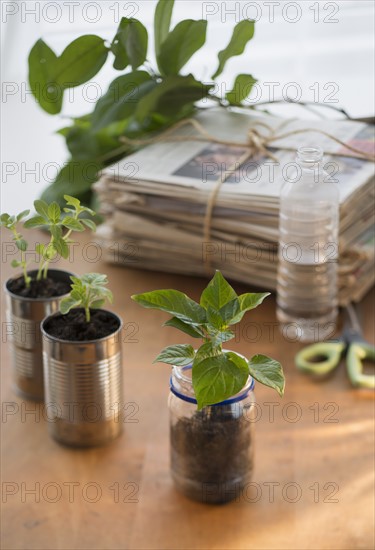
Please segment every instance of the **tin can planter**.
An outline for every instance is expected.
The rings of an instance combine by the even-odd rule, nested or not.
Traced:
[[[116,438],[122,432],[123,416],[122,373],[122,354],[121,339],[122,321],[116,314],[102,309],[95,310],[95,316],[101,316],[107,327],[109,333],[101,338],[80,340],[76,339],[79,326],[75,321],[71,322],[70,317],[71,313],[81,313],[84,319],[84,311],[75,309],[67,315],[55,314],[46,318],[42,323],[45,391],[45,402],[48,409],[48,427],[50,435],[60,443],[71,446],[84,447],[102,445]],[[57,322],[66,323],[63,338],[55,335],[53,325]]]
[[[44,396],[42,345],[42,339],[40,329],[40,323],[46,316],[58,311],[61,299],[65,297],[70,291],[70,279],[71,273],[61,270],[48,269],[48,281],[56,284],[56,291],[62,294],[46,297],[29,297],[17,293],[17,289],[22,286],[23,275],[9,279],[5,284],[7,328],[7,336],[9,341],[12,360],[12,374],[14,391],[21,396],[31,400],[42,401]],[[37,270],[27,272],[29,276],[35,279]]]
[[[170,413],[170,440],[171,472],[176,488],[187,497],[205,503],[217,504],[240,499],[252,477],[254,445],[253,431],[254,425],[253,421],[255,400],[253,391],[254,383],[251,377],[240,393],[225,401],[198,410],[192,385],[191,367],[173,367],[170,385],[169,407]]]

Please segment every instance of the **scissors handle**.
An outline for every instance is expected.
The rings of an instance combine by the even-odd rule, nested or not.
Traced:
[[[368,359],[375,362],[375,346],[364,342],[358,342],[350,344],[347,354],[347,367],[349,378],[354,386],[373,389],[375,386],[375,375],[364,374],[363,369],[363,360]]]
[[[345,342],[321,342],[306,347],[299,351],[296,356],[295,361],[296,367],[305,372],[319,376],[323,376],[329,373],[337,366],[341,359],[341,355],[345,348]]]

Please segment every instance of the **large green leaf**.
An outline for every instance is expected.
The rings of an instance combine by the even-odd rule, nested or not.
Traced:
[[[158,57],[158,65],[162,74],[169,75],[177,75],[182,68],[197,50],[198,50],[204,45],[206,38],[207,21],[201,20],[196,21],[188,19],[180,22],[176,26],[168,35],[160,47],[160,51]]]
[[[195,338],[202,338],[203,335],[198,328],[196,328],[188,324],[183,322],[182,320],[175,317],[172,317],[172,318],[165,322],[163,326],[170,326],[175,328]]]
[[[69,88],[78,86],[86,82],[98,73],[105,62],[108,54],[108,50],[103,39],[95,35],[83,35],[72,42],[66,47],[57,61],[54,74],[54,79],[62,88]]]
[[[111,47],[111,49],[115,56],[115,60],[113,65],[115,69],[122,70],[126,68],[130,64],[134,70],[146,61],[148,42],[148,34],[146,29],[142,23],[136,19],[123,17],[120,22],[118,29]]]
[[[281,364],[277,361],[267,356],[258,354],[252,357],[249,362],[249,372],[252,377],[259,382],[276,390],[280,396],[284,396],[285,380]]]
[[[174,0],[159,0],[155,10],[154,23],[154,33],[155,53],[157,58],[158,58],[160,51],[161,44],[163,43],[167,36],[169,32],[172,13],[174,5]]]
[[[168,116],[175,116],[179,114],[186,105],[195,103],[195,102],[208,96],[212,85],[204,84],[196,80],[192,75],[184,76],[168,76],[146,95],[140,99],[135,112],[136,118],[141,121],[152,114],[157,113]]]
[[[106,94],[100,98],[96,105],[92,118],[92,125],[94,132],[107,126],[112,123],[125,119],[131,116],[134,112],[140,99],[154,89],[157,85],[147,72],[143,71],[134,71],[117,78],[111,83]]]
[[[221,74],[228,59],[235,56],[242,54],[247,44],[254,36],[254,21],[250,20],[243,20],[235,26],[231,39],[227,47],[218,53],[219,63],[218,67],[212,78],[214,79]]]
[[[227,101],[232,105],[242,105],[243,100],[249,96],[254,85],[258,81],[252,75],[248,74],[241,74],[236,77],[234,85],[231,91],[227,92],[226,97]]]
[[[193,347],[190,345],[184,344],[179,345],[175,345],[169,346],[163,349],[154,362],[161,362],[177,366],[186,366],[192,363],[195,353]]]
[[[236,314],[234,316],[231,320],[231,324],[238,323],[242,319],[246,312],[255,308],[261,304],[266,297],[271,293],[267,292],[265,293],[246,293],[239,296],[238,299],[240,307],[240,311]]]
[[[185,294],[179,291],[166,289],[167,290],[157,290],[132,296],[132,299],[144,307],[149,308],[158,309],[167,312],[189,324],[203,324],[206,320],[206,315],[205,311],[201,306],[191,299]]]
[[[220,271],[217,270],[214,276],[202,293],[200,301],[201,306],[207,309],[209,305],[217,311],[218,311],[229,302],[237,298],[237,294],[223,276]]]
[[[56,114],[61,111],[63,95],[61,89],[56,83],[54,75],[56,68],[58,58],[51,48],[40,38],[31,49],[28,60],[29,70],[29,83],[33,94],[40,105],[48,114]]]
[[[246,383],[249,373],[247,366],[233,362],[228,354],[224,354],[213,357],[210,357],[193,365],[193,386],[199,409],[209,405],[215,404],[231,397],[240,391]]]

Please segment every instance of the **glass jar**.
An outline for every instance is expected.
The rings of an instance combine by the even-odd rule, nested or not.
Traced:
[[[180,367],[175,366],[172,371],[169,396],[171,471],[176,488],[186,496],[204,503],[223,503],[234,499],[239,500],[243,490],[250,481],[252,476],[254,443],[253,438],[255,400],[253,390],[255,381],[250,377],[241,392],[218,404],[205,407],[198,411],[192,383],[192,366]]]

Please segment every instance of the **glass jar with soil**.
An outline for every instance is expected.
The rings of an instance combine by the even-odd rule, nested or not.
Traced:
[[[220,403],[197,410],[197,405],[192,384],[192,368],[188,367],[173,367],[170,383],[169,407],[170,413],[170,429],[171,473],[177,489],[189,498],[206,503],[223,503],[239,498],[243,490],[250,481],[252,476],[254,443],[253,439],[254,393],[254,380],[250,377],[241,392]]]

